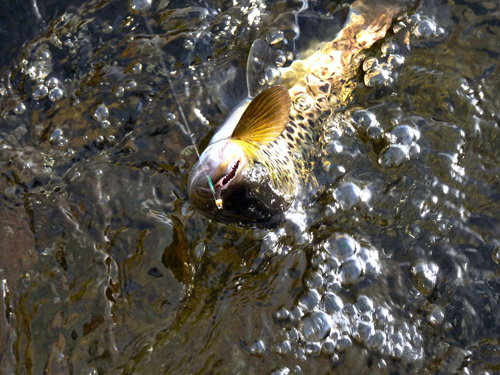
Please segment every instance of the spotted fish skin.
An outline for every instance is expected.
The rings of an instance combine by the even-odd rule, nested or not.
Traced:
[[[384,37],[395,16],[401,11],[401,7],[371,4],[359,1],[352,5],[348,21],[338,36],[320,50],[303,60],[297,60],[282,73],[280,83],[289,88],[289,94],[293,103],[289,122],[280,138],[263,148],[263,152],[270,161],[266,163],[272,175],[277,177],[276,186],[289,194],[298,194],[293,189],[303,190],[307,186],[316,186],[313,171],[319,157],[318,145],[320,137],[324,130],[324,124],[334,111],[349,102],[353,91],[356,87],[355,78],[363,59],[357,57],[361,51],[368,48],[378,40]],[[283,161],[287,164],[284,168]]]
[[[223,191],[222,197],[226,204],[225,208],[217,210],[214,203],[202,201],[193,191],[202,179],[190,178],[189,187],[190,196],[195,207],[207,217],[226,223],[235,222],[260,226],[278,223],[282,220],[284,212],[288,209],[297,196],[302,196],[317,187],[314,170],[318,163],[320,153],[319,140],[323,132],[324,124],[336,109],[349,102],[352,92],[356,86],[356,76],[362,60],[359,56],[360,51],[369,47],[385,35],[394,18],[401,10],[401,6],[396,6],[358,0],[351,6],[349,16],[345,26],[333,41],[325,44],[318,50],[311,53],[307,58],[293,62],[289,68],[282,69],[279,85],[286,87],[291,103],[289,117],[280,135],[270,142],[247,141],[243,149],[246,161],[245,165],[248,170],[246,179],[240,179],[238,186],[243,193],[231,197],[229,185]],[[259,210],[264,211],[272,204],[277,205],[263,215],[254,215]],[[252,176],[265,174],[268,179],[256,181]],[[208,148],[201,156],[199,163],[203,164],[205,153],[214,153]],[[218,149],[219,157],[224,158],[223,152]],[[198,165],[192,170],[200,170],[202,165]],[[251,197],[251,203],[246,202],[245,197]],[[242,186],[246,181],[248,186],[244,190]],[[210,169],[204,169],[205,173],[210,174]],[[230,213],[237,206],[237,212]],[[225,141],[231,142],[231,136]],[[206,194],[207,201],[211,198]],[[239,202],[232,202],[235,198]]]

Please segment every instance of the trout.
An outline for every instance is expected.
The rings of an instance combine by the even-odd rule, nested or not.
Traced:
[[[317,185],[313,172],[320,156],[319,139],[324,131],[325,123],[335,110],[348,103],[356,84],[355,78],[362,61],[359,54],[385,35],[393,20],[402,9],[402,5],[390,5],[374,1],[368,2],[358,0],[351,5],[348,17],[343,28],[333,40],[324,44],[306,58],[294,61],[288,68],[281,69],[280,79],[276,86],[268,88],[257,95],[244,101],[231,112],[208,145],[191,171],[188,182],[188,195],[193,206],[206,217],[224,223],[237,223],[258,227],[272,227],[280,223],[294,200],[305,194]]]

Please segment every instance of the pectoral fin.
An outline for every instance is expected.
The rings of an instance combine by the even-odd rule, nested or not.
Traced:
[[[279,137],[288,123],[291,109],[291,100],[287,89],[283,86],[276,86],[266,90],[254,98],[247,108],[233,131],[232,138],[248,142],[251,141],[261,143],[266,143],[271,142]]]

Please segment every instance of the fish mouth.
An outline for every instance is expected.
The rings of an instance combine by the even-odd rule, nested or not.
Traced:
[[[206,197],[209,197],[213,195],[213,192],[207,177],[210,177],[210,182],[217,181],[213,186],[213,188],[217,195],[218,195],[229,186],[229,184],[237,178],[242,163],[241,159],[237,159],[237,160],[233,162],[227,173],[223,175],[217,179],[211,177],[209,172],[205,170],[205,171],[199,174],[196,180],[199,181],[204,179],[206,181],[202,183],[194,183],[197,185],[195,190],[198,195]]]
[[[239,169],[239,164],[240,166],[241,160],[239,159],[234,162],[230,169],[228,174],[219,179],[217,183],[214,186],[214,190],[220,190],[225,189],[232,180],[234,180]]]

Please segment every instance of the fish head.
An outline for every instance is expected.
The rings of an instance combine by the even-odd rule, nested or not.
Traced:
[[[246,142],[233,139],[223,139],[212,144],[204,151],[191,171],[188,183],[188,192],[191,203],[198,211],[208,218],[224,223],[238,223],[258,227],[271,227],[282,221],[285,213],[291,203],[289,195],[277,188],[268,167],[255,146]],[[215,202],[220,199],[220,206]]]

